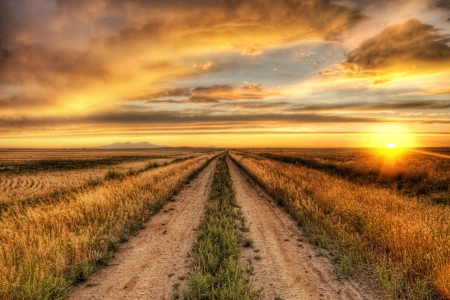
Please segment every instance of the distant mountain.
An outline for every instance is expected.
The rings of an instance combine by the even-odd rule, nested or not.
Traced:
[[[152,144],[147,142],[143,142],[135,143],[125,142],[127,143],[116,143],[109,145],[101,146],[96,149],[142,149],[159,148],[166,147],[168,146],[164,146]]]

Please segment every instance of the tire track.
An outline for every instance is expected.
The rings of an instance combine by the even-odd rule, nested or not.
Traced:
[[[138,298],[149,299],[173,299],[175,292],[174,286],[183,289],[184,279],[187,275],[189,270],[189,260],[187,256],[191,249],[196,237],[195,229],[199,226],[209,194],[217,161],[217,157],[189,184],[183,188],[178,195],[174,197],[175,201],[165,205],[164,210],[152,217],[149,222],[145,224],[146,228],[140,231],[137,236],[131,238],[118,252],[115,259],[106,267],[101,270],[84,284],[74,289],[70,299],[134,299]]]
[[[254,249],[244,251],[244,257],[256,258],[253,263],[255,273],[253,280],[256,287],[263,287],[264,299],[338,299],[360,300],[367,299],[378,299],[369,292],[363,291],[359,285],[352,281],[343,279],[337,280],[336,276],[332,274],[333,268],[329,258],[324,254],[314,249],[312,245],[303,242],[303,235],[301,230],[293,219],[268,196],[241,170],[228,158],[228,164],[238,203],[241,207],[250,230],[249,236],[254,240]]]

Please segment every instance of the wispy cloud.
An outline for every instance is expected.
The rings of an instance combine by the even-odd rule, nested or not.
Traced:
[[[435,95],[450,94],[450,89],[436,89],[434,90],[428,90],[416,92],[412,92],[406,94],[408,95]]]
[[[370,103],[354,102],[330,104],[305,105],[292,108],[289,110],[303,112],[347,112],[351,111],[358,112],[381,112],[392,111],[415,110],[423,110],[450,109],[450,101],[429,100],[427,101],[419,100],[421,101],[396,101],[382,102]]]
[[[254,47],[250,47],[252,48],[248,48],[242,51],[241,54],[244,56],[256,56],[262,54],[262,50],[258,48]]]
[[[247,85],[241,88],[237,88],[229,84],[225,85],[217,85],[206,87],[198,87],[190,89],[188,88],[172,88],[155,91],[135,98],[132,100],[144,100],[148,99],[146,103],[189,103],[187,102],[196,103],[216,103],[222,100],[240,100],[263,99],[281,95],[277,92],[267,91],[263,90],[262,85],[260,84]],[[188,97],[178,101],[171,99],[166,98],[168,97],[183,97],[181,96]]]

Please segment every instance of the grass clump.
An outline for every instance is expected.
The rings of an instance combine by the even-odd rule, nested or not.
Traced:
[[[122,174],[118,172],[110,170],[110,171],[107,172],[104,177],[104,180],[120,180],[126,177]]]
[[[205,216],[199,228],[198,239],[193,248],[193,261],[188,282],[189,289],[185,294],[185,299],[259,299],[259,293],[252,290],[244,267],[239,262],[240,251],[243,238],[236,226],[238,215],[235,210],[236,202],[227,164],[223,155],[218,162],[207,207]]]

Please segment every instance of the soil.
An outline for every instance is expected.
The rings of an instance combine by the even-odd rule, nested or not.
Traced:
[[[145,228],[123,245],[109,266],[103,268],[86,282],[74,289],[69,299],[173,299],[182,298],[182,291],[186,289],[186,284],[190,263],[189,255],[197,235],[197,229],[203,216],[217,162],[216,158],[192,181],[181,190],[171,203],[166,204],[161,212],[154,216],[145,224]],[[253,239],[253,247],[243,249],[242,258],[244,262],[251,257],[253,269],[251,279],[255,289],[263,288],[262,293],[263,299],[317,299],[379,299],[374,292],[363,288],[357,283],[349,279],[338,278],[333,269],[330,257],[325,250],[316,248],[307,243],[301,229],[288,213],[279,206],[256,184],[228,158],[227,160],[238,203],[242,209],[249,231],[246,235]]]
[[[228,158],[228,163],[237,201],[241,208],[249,228],[248,236],[253,239],[253,248],[247,248],[243,253],[243,259],[251,258],[254,274],[251,278],[255,289],[263,288],[263,299],[315,299],[379,299],[374,293],[364,289],[358,284],[348,279],[337,278],[336,272],[334,272],[330,257],[325,250],[316,248],[306,242],[301,229],[293,218],[279,206],[256,184]]]
[[[74,289],[69,299],[175,299],[186,287],[186,281],[190,264],[189,253],[197,236],[197,229],[203,216],[216,166],[217,159],[215,159],[193,180],[188,184],[174,197],[174,201],[166,204],[161,212],[155,215],[145,224],[145,228],[123,245],[114,258],[107,267],[103,268],[86,282]]]

